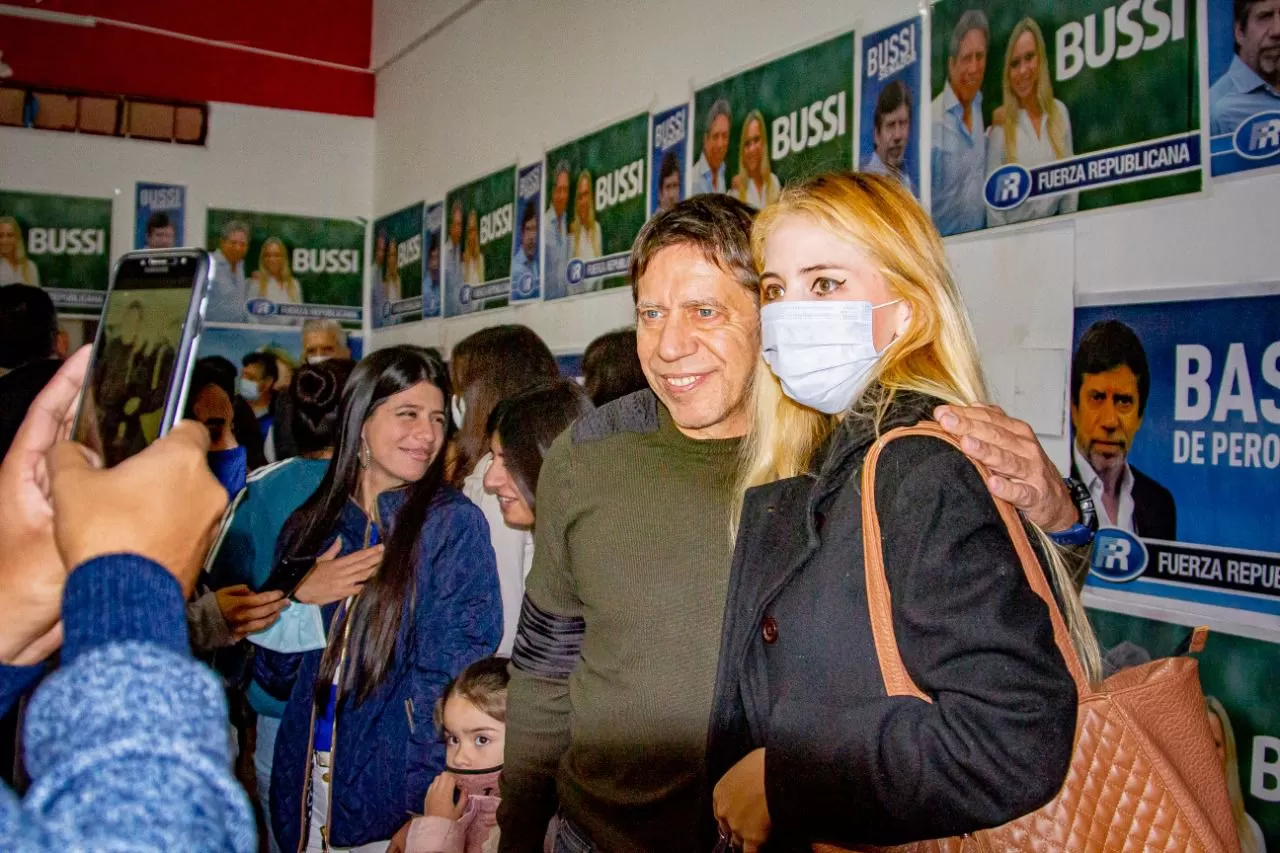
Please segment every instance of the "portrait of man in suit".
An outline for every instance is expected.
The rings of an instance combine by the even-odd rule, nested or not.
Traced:
[[[1139,338],[1129,326],[1117,320],[1102,320],[1091,326],[1082,337],[1073,356],[1071,371],[1071,417],[1074,434],[1072,476],[1084,483],[1092,495],[1100,525],[1124,529],[1142,538],[1176,540],[1176,508],[1169,490],[1131,465],[1127,459],[1144,417],[1151,381],[1146,353]]]

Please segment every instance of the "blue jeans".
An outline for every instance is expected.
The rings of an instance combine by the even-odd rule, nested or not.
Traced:
[[[281,853],[271,827],[269,796],[272,765],[277,734],[281,724],[280,718],[259,714],[257,718],[256,745],[254,756],[254,766],[257,779],[258,798],[266,815],[266,827],[270,853]]]

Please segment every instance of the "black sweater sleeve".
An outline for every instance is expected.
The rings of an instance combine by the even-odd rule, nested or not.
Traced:
[[[890,444],[881,456],[876,490],[897,642],[910,675],[933,702],[906,697],[875,697],[813,717],[813,703],[791,703],[784,696],[773,709],[766,752],[766,793],[776,832],[835,842],[889,844],[956,835],[1004,823],[1036,809],[1054,797],[1064,781],[1072,751],[1077,701],[1074,684],[1054,640],[1047,606],[1032,592],[990,495],[972,464],[950,445],[933,438],[907,437]]]

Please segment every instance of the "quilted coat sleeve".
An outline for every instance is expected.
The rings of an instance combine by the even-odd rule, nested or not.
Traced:
[[[957,835],[1008,822],[1040,807],[1055,796],[1063,783],[1072,752],[1077,705],[1076,689],[1053,638],[1048,608],[1032,591],[990,495],[973,465],[951,446],[933,438],[907,437],[886,447],[877,470],[876,496],[897,641],[908,673],[933,702],[907,697],[872,697],[815,717],[812,703],[796,703],[783,696],[774,707],[766,750],[766,794],[776,833],[791,831],[838,844],[891,844]]]
[[[419,587],[428,591],[426,596],[419,595],[415,618],[411,709],[406,709],[412,719],[405,783],[402,792],[406,814],[420,811],[430,781],[444,770],[444,746],[433,727],[433,710],[446,685],[468,665],[495,652],[501,639],[503,626],[501,598],[495,556],[489,540],[488,525],[478,507],[461,497],[431,512],[422,544],[426,558],[419,570]]]

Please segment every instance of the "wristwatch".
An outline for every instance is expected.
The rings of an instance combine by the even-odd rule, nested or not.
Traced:
[[[1087,487],[1079,481],[1072,478],[1063,478],[1079,515],[1079,521],[1064,530],[1047,534],[1054,543],[1066,547],[1076,547],[1088,545],[1092,540],[1097,528],[1097,518],[1092,497]]]

